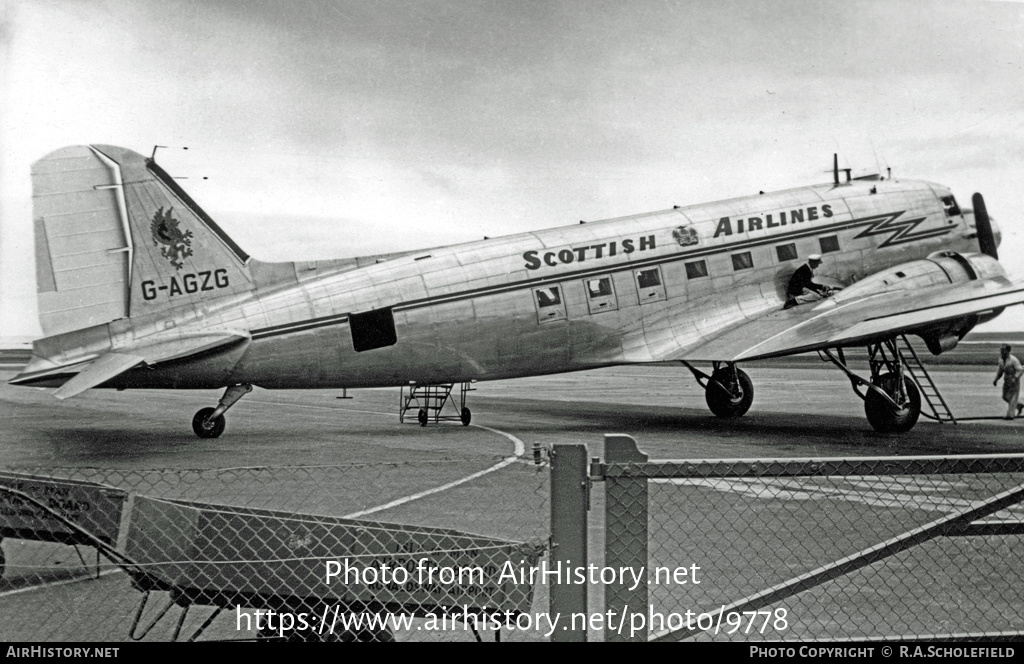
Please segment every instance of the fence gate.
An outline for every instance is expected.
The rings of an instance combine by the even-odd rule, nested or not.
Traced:
[[[688,460],[649,461],[628,435],[607,435],[604,458],[586,463],[586,448],[580,445],[554,445],[552,471],[552,530],[552,565],[567,558],[588,568],[597,581],[590,587],[605,597],[602,605],[584,596],[552,593],[551,612],[582,618],[554,640],[586,640],[588,618],[591,635],[602,632],[606,641],[679,640],[858,640],[888,638],[940,640],[1013,639],[1024,635],[1024,552],[1019,541],[1024,529],[1024,455],[737,460]],[[579,557],[580,542],[587,542],[587,505],[594,528],[604,534],[604,546]]]

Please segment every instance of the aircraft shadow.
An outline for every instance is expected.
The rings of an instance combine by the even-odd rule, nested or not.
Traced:
[[[823,449],[856,447],[858,454],[871,453],[909,455],[1018,453],[1024,450],[1024,421],[1017,423],[940,424],[923,418],[909,433],[885,434],[874,431],[863,417],[840,415],[766,412],[755,409],[740,418],[722,419],[702,409],[662,407],[585,402],[559,402],[524,399],[502,399],[510,408],[499,408],[506,413],[514,411],[519,432],[551,432],[559,430],[576,433],[625,433],[638,436],[678,437],[682,440],[697,436],[726,441],[739,439],[762,447],[773,457],[799,455],[802,449],[809,450],[808,455],[820,456]],[[482,402],[478,409],[483,423],[484,409]]]

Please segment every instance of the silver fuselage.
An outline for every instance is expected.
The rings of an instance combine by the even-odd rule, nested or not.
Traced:
[[[951,196],[947,188],[920,181],[874,180],[803,188],[432,249],[357,267],[353,261],[266,263],[250,261],[253,291],[204,301],[200,308],[183,313],[136,316],[45,339],[36,344],[37,363],[66,364],[146,341],[146,336],[178,330],[184,335],[207,329],[243,330],[251,339],[204,355],[133,369],[104,385],[122,388],[213,388],[245,382],[267,388],[351,388],[487,380],[563,372],[678,357],[711,336],[782,306],[788,277],[814,252],[824,256],[817,278],[846,286],[882,269],[944,250],[977,252],[970,213],[950,212],[941,199]],[[394,322],[394,343],[356,351],[351,315],[388,309]],[[56,385],[67,378],[53,377],[42,384]]]

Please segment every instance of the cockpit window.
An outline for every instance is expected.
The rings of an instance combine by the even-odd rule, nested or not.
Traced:
[[[961,211],[954,197],[953,196],[941,197],[941,201],[944,207],[947,216],[953,216],[960,215]]]

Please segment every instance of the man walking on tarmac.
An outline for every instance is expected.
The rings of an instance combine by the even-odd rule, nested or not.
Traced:
[[[999,377],[1003,377],[1003,393],[1002,398],[1008,405],[1007,413],[1004,419],[1011,420],[1024,409],[1024,404],[1018,404],[1020,389],[1020,379],[1024,369],[1020,361],[1010,353],[1012,347],[1004,343],[1000,349],[1000,360],[996,377],[992,384],[997,385]]]

